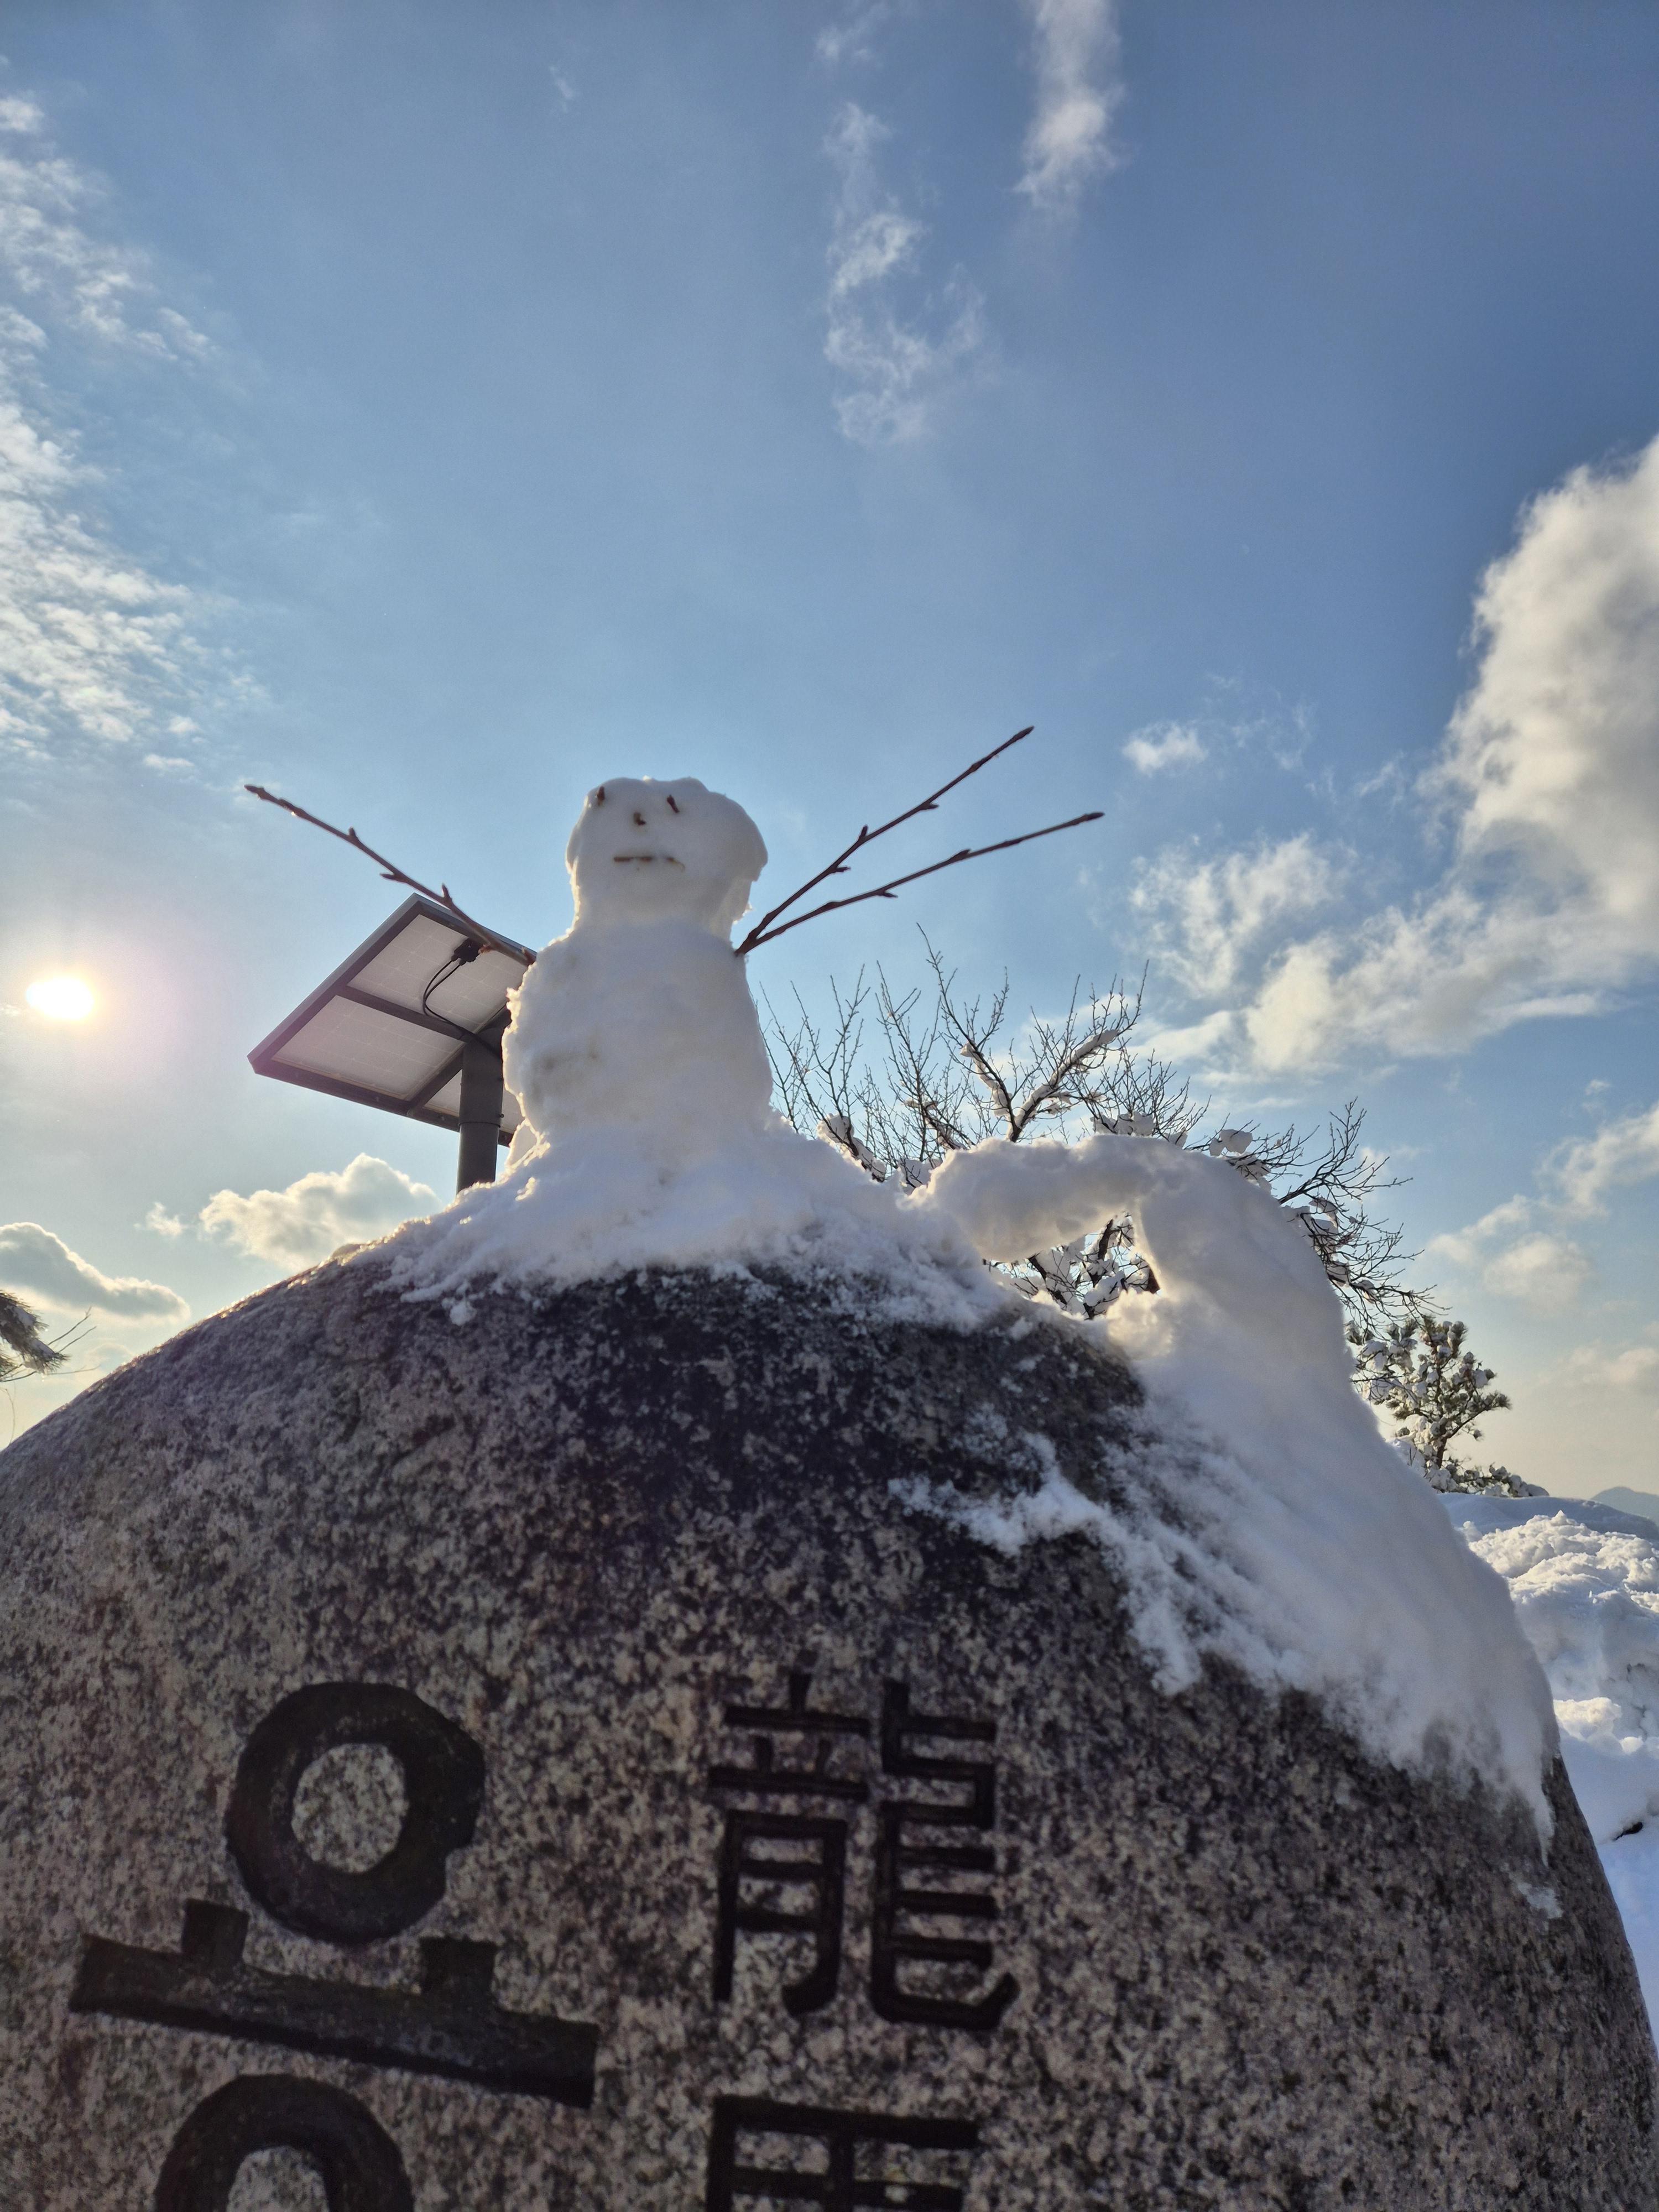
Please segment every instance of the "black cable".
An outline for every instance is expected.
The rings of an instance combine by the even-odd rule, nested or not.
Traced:
[[[486,1041],[480,1034],[451,1020],[442,1014],[434,1012],[428,1003],[431,994],[441,983],[449,980],[464,967],[477,960],[483,947],[472,940],[462,940],[449,957],[433,975],[423,990],[421,1004],[422,1013],[430,1020],[439,1023],[461,1038],[482,1042]]]

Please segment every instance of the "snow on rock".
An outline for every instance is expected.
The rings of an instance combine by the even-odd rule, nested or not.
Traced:
[[[1635,1955],[1650,2015],[1659,2021],[1659,1533],[1650,1522],[1593,1503],[1547,1497],[1537,1500],[1446,1497],[1443,1505],[1474,1553],[1505,1578],[1520,1623],[1549,1680],[1567,1771],[1597,1844]]]
[[[757,830],[735,803],[686,780],[611,780],[592,793],[566,854],[577,901],[571,928],[541,953],[517,994],[505,1047],[507,1079],[526,1114],[505,1176],[368,1250],[411,1297],[446,1297],[458,1322],[471,1318],[480,1289],[571,1283],[649,1265],[741,1268],[757,1261],[811,1272],[903,1316],[963,1327],[1000,1316],[1019,1298],[982,1261],[1022,1257],[1128,1213],[1162,1286],[1158,1295],[1120,1301],[1106,1326],[1030,1307],[1025,1326],[1091,1327],[1133,1366],[1149,1396],[1144,1448],[1102,1473],[1120,1508],[1085,1498],[1065,1481],[1045,1437],[1009,1440],[1027,1486],[995,1510],[917,1496],[1004,1547],[1082,1528],[1121,1560],[1135,1632],[1167,1688],[1192,1680],[1203,1652],[1224,1654],[1269,1689],[1293,1686],[1322,1695],[1380,1757],[1483,1777],[1521,1792],[1548,1832],[1540,1771],[1554,1738],[1547,1693],[1498,1580],[1455,1539],[1432,1496],[1385,1443],[1352,1389],[1339,1310],[1305,1231],[1224,1160],[1188,1154],[1159,1139],[1103,1133],[1082,1145],[989,1143],[950,1157],[921,1189],[877,1185],[833,1146],[799,1136],[771,1110],[769,1071],[755,1009],[729,934],[766,856]]]
[[[1158,1294],[1118,1301],[1104,1327],[1148,1394],[1147,1443],[1131,1474],[1159,1493],[1157,1516],[1125,1527],[1105,1508],[1056,1494],[1057,1474],[1021,1513],[980,1524],[988,1540],[1009,1543],[1085,1525],[1124,1557],[1140,1633],[1171,1688],[1189,1678],[1199,1650],[1217,1650],[1259,1680],[1316,1691],[1380,1756],[1410,1765],[1442,1753],[1453,1766],[1506,1782],[1525,1795],[1547,1832],[1540,1775],[1554,1739],[1547,1687],[1524,1648],[1501,1581],[1443,1540],[1440,1502],[1384,1440],[1353,1389],[1340,1313],[1310,1239],[1285,1209],[1225,1162],[1158,1140],[1104,1133],[1081,1144],[988,1145],[947,1158],[918,1203],[947,1210],[980,1250],[1006,1259],[1127,1215],[1160,1286]]]
[[[961,1321],[1000,1304],[975,1255],[941,1218],[899,1219],[891,1199],[832,1147],[800,1136],[771,1110],[771,1072],[743,963],[733,956],[729,933],[768,855],[757,830],[742,807],[693,780],[611,779],[592,792],[566,850],[576,908],[571,929],[543,950],[516,994],[504,1045],[505,1075],[525,1114],[501,1181],[467,1191],[430,1221],[411,1224],[392,1242],[395,1273],[414,1294],[461,1296],[476,1281],[566,1283],[643,1266],[735,1265],[763,1258],[884,1278],[908,1309]]]

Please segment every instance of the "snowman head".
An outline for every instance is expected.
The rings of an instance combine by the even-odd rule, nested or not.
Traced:
[[[575,926],[673,919],[691,921],[724,938],[748,902],[749,890],[769,856],[758,830],[743,808],[692,778],[665,781],[646,779],[612,779],[593,788],[570,837],[566,855],[576,901]]]

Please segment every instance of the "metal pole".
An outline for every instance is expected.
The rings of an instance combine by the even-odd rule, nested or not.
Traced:
[[[500,1039],[471,1038],[463,1047],[459,1114],[459,1149],[457,1191],[495,1180],[503,1099],[503,1072]]]

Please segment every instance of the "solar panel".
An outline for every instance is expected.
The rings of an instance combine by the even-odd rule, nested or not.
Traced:
[[[535,955],[521,946],[512,956],[492,946],[481,948],[443,908],[419,895],[411,896],[249,1054],[255,1073],[459,1132],[461,1127],[461,1071],[468,1036],[497,1053],[507,1016],[507,994],[520,981]],[[511,1092],[503,1094],[499,1143],[508,1144],[522,1116]]]

